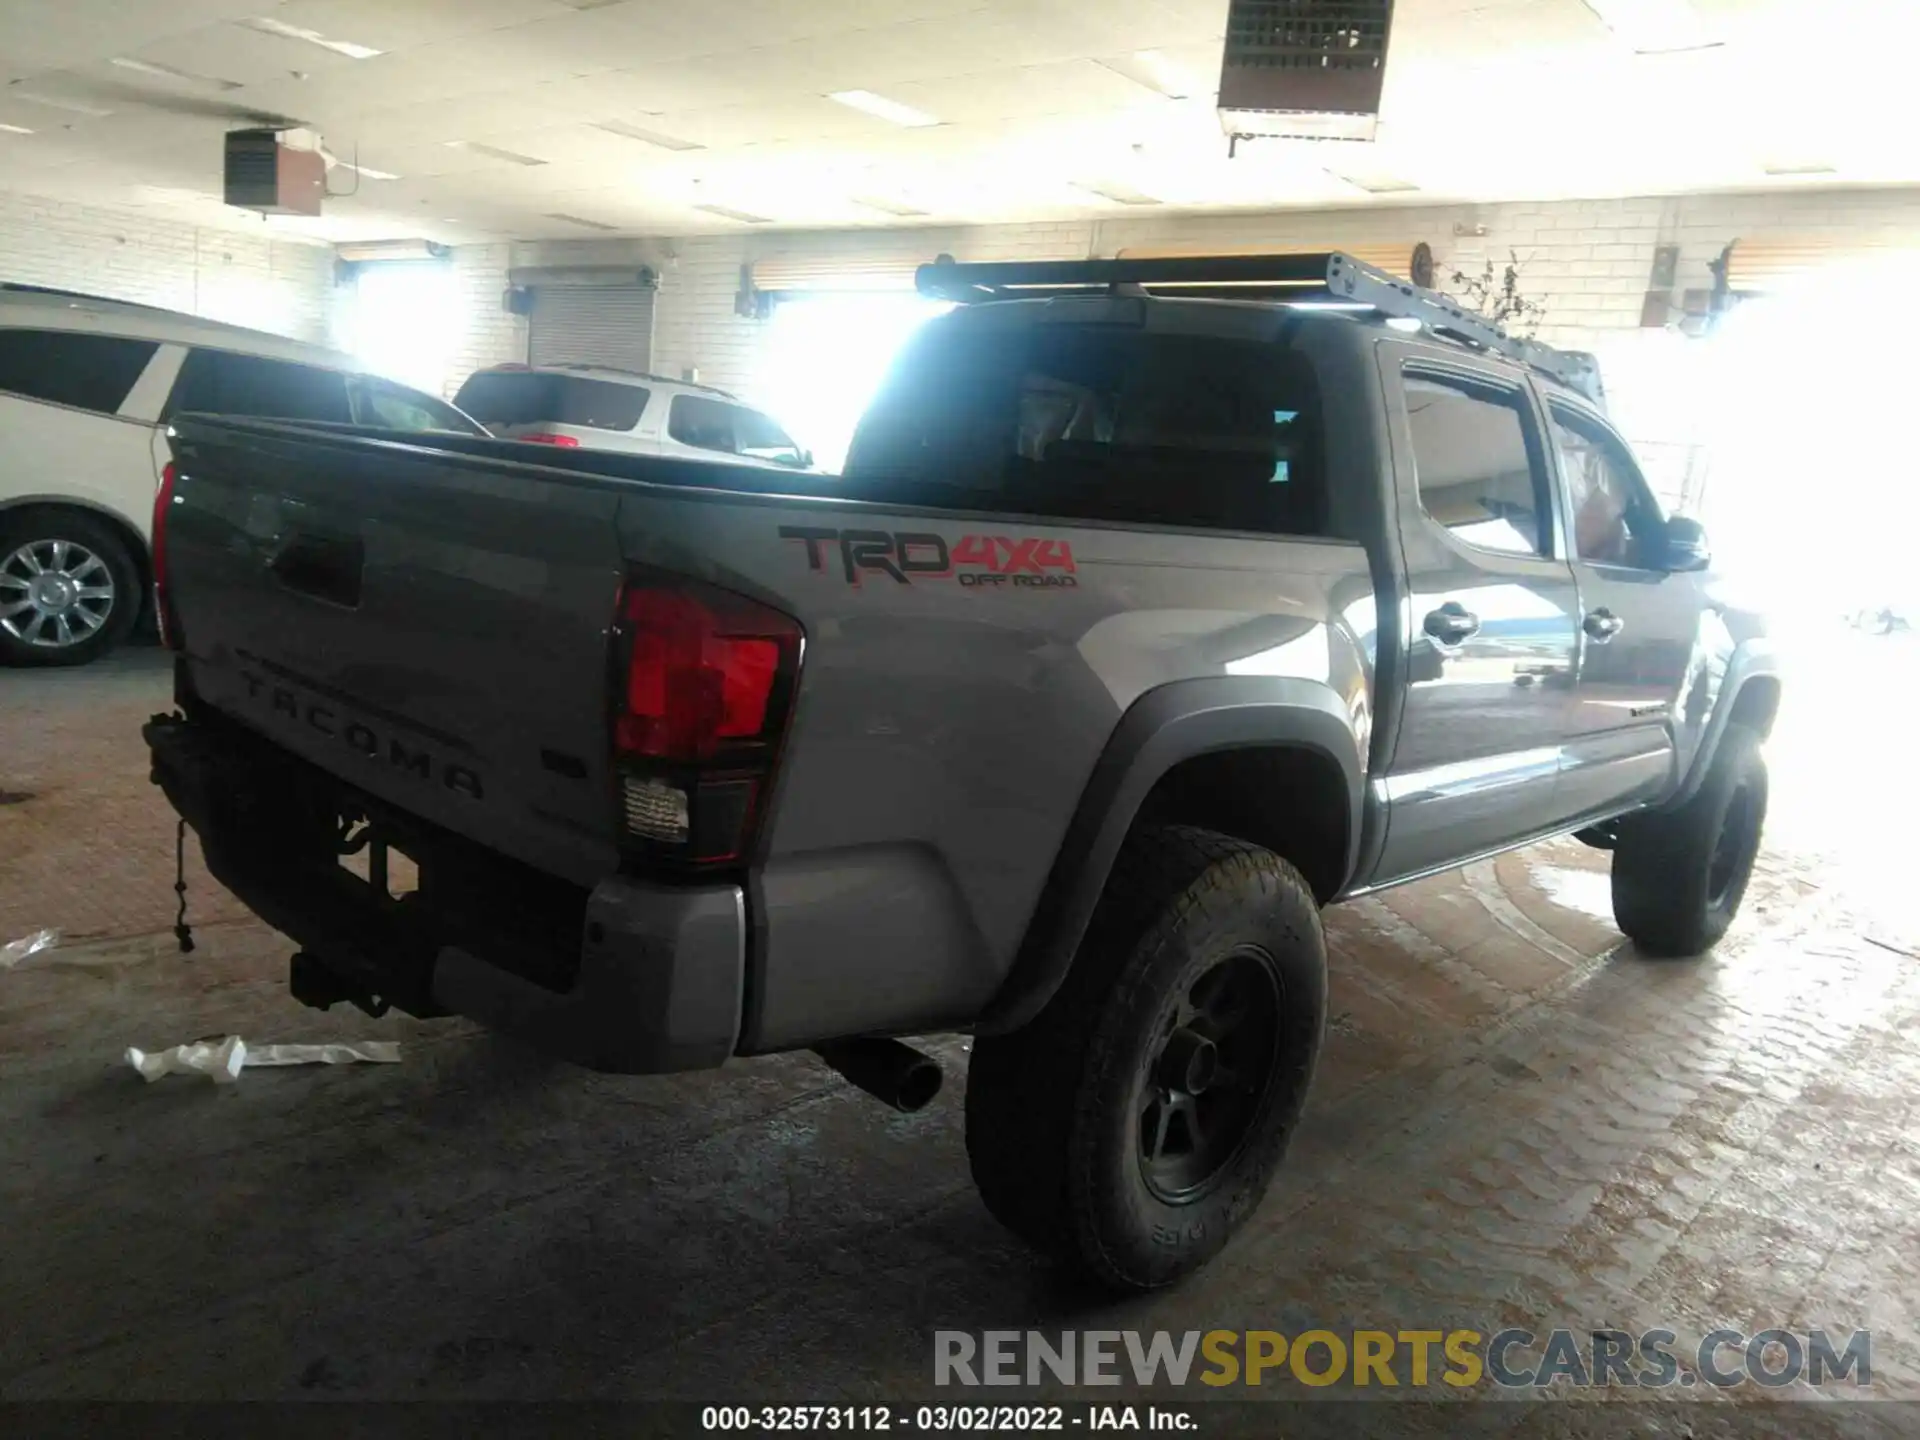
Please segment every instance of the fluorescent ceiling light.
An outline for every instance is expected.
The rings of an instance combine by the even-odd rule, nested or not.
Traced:
[[[1831,175],[1838,173],[1836,167],[1822,162],[1778,162],[1768,164],[1763,168],[1766,175],[1779,177]]]
[[[347,161],[338,161],[339,167],[353,171],[363,178],[379,181],[396,181],[402,178],[400,175]]]
[[[43,95],[17,90],[9,90],[8,94],[13,98],[21,101],[46,107],[97,118],[109,116],[115,113],[112,109],[77,100],[62,97]]]
[[[373,58],[382,54],[381,50],[347,41],[329,39],[317,31],[296,26],[268,17],[239,18],[234,23],[261,33],[314,45],[356,60]]]
[[[556,212],[548,212],[543,218],[576,226],[601,231],[618,231],[619,226],[600,222],[571,214]]]
[[[1330,169],[1326,173],[1342,182],[1371,194],[1389,194],[1413,192],[1420,190],[1419,185],[1388,175],[1373,175],[1365,174],[1351,175]]]
[[[108,63],[115,67],[161,78],[183,81],[191,84],[223,90],[232,90],[242,88],[240,82],[199,74],[172,66],[128,57],[112,57]]]
[[[924,216],[931,213],[925,210],[903,202],[873,197],[851,196],[851,203],[864,208],[899,217],[907,218]]]
[[[6,123],[0,123],[0,133],[4,133],[20,135],[31,135],[37,133],[30,128]]]
[[[1069,182],[1071,188],[1082,193],[1100,198],[1117,204],[1133,206],[1156,205],[1163,203],[1159,198],[1124,184],[1109,182],[1096,183],[1078,182]]]
[[[715,204],[696,204],[692,208],[698,211],[747,224],[772,224],[771,218]]]
[[[587,123],[593,128],[619,136],[673,151],[691,151],[705,148],[701,143],[634,125],[618,119]]]
[[[827,97],[839,103],[895,124],[910,127],[927,127],[942,124],[938,117],[864,89],[830,93]]]
[[[1661,53],[1713,47],[1724,42],[1709,31],[1689,0],[1583,0],[1590,10],[1637,53]]]
[[[543,159],[483,143],[463,140],[443,141],[445,147],[458,149],[523,166],[540,166],[548,163]]]
[[[1188,71],[1158,50],[1141,50],[1126,56],[1101,59],[1095,62],[1116,74],[1168,98],[1185,99],[1198,94],[1202,85]]]

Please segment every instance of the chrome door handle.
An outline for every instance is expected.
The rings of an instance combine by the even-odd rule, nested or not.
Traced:
[[[1448,601],[1424,617],[1423,630],[1431,638],[1443,644],[1459,644],[1477,633],[1481,623],[1479,617],[1466,609],[1457,602]]]
[[[1610,610],[1603,607],[1589,613],[1584,619],[1583,628],[1586,634],[1596,641],[1603,643],[1610,640],[1624,628],[1624,621]]]

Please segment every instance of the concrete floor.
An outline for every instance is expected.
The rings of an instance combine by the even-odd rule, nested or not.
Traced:
[[[927,1113],[893,1116],[799,1055],[680,1078],[615,1080],[540,1061],[465,1024],[305,1011],[283,993],[286,946],[190,866],[197,953],[172,952],[172,816],[146,779],[137,723],[166,704],[165,666],[149,649],[76,673],[0,672],[0,941],[49,924],[66,931],[65,964],[0,975],[0,1397],[812,1400],[927,1397],[934,1329],[1589,1328],[1872,1328],[1875,1397],[1920,1397],[1920,910],[1902,853],[1920,782],[1905,757],[1920,644],[1831,633],[1812,645],[1772,748],[1775,820],[1742,920],[1715,956],[1676,964],[1639,958],[1610,926],[1603,855],[1563,840],[1330,912],[1334,1016],[1328,1056],[1284,1177],[1252,1225],[1211,1269],[1173,1293],[1117,1305],[1078,1293],[999,1230],[972,1193],[961,1140],[962,1041],[936,1041],[954,1082]],[[187,1078],[145,1086],[120,1053],[230,1031],[254,1041],[395,1037],[406,1047],[400,1066],[252,1071],[230,1089]],[[1480,1406],[1505,1434],[1581,1433],[1568,1406]],[[1883,1434],[1920,1430],[1920,1407],[1865,1407]],[[1844,1407],[1807,1404],[1783,1433],[1828,1433]]]

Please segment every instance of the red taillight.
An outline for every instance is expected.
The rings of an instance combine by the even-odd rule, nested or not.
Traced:
[[[581,442],[575,437],[552,433],[542,432],[522,435],[515,438],[527,443],[544,444],[577,449]]]
[[[174,496],[176,467],[172,461],[164,466],[155,499],[151,527],[150,544],[155,597],[155,614],[161,644],[172,651],[185,648],[177,622],[172,615],[168,586],[168,570],[166,533]]]
[[[792,617],[727,591],[665,577],[631,583],[620,600],[619,624],[624,653],[624,680],[613,732],[629,835],[678,858],[706,863],[736,859],[748,850],[791,704],[801,650],[801,630]]]

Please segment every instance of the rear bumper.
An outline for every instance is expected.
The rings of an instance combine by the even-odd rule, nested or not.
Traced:
[[[738,885],[661,886],[624,876],[607,877],[588,892],[573,890],[456,838],[413,829],[405,837],[422,876],[418,892],[396,902],[339,867],[333,817],[361,800],[333,778],[251,736],[158,715],[144,727],[155,781],[199,838],[209,871],[253,911],[330,971],[417,1014],[460,1013],[572,1063],[612,1073],[656,1073],[718,1066],[737,1048],[744,996],[747,928],[743,893]],[[493,918],[542,912],[518,934]],[[517,904],[515,884],[524,883],[526,905]]]

